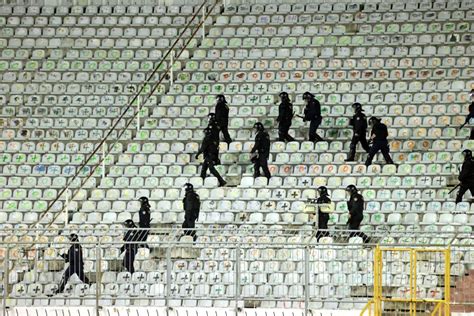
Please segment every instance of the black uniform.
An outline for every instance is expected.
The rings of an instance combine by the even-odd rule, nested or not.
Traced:
[[[138,242],[139,241],[141,241],[146,248],[146,243],[149,234],[149,230],[151,226],[151,215],[150,206],[147,204],[142,204],[140,209],[139,212],[139,227],[144,229],[139,232]]]
[[[218,145],[220,140],[219,137],[220,132],[220,128],[217,122],[213,119],[212,118],[209,122],[208,127],[211,131],[211,135],[212,139],[216,141]]]
[[[474,162],[473,158],[469,156],[470,157],[466,157],[462,166],[461,171],[458,177],[460,184],[459,190],[456,199],[456,203],[461,202],[463,196],[468,189],[470,191],[472,196],[474,197]]]
[[[65,270],[57,292],[63,292],[66,284],[69,279],[72,275],[76,274],[83,283],[89,284],[89,280],[84,273],[84,264],[83,257],[82,248],[78,243],[74,242],[70,247],[67,254],[63,254],[62,256],[65,260],[65,261],[69,263],[69,267]]]
[[[309,134],[309,140],[314,142],[315,141],[320,141],[324,140],[317,134],[317,129],[322,121],[321,111],[321,107],[319,101],[313,98],[310,98],[304,110],[304,121],[310,121]]]
[[[360,230],[360,225],[363,219],[364,200],[361,194],[357,193],[352,193],[350,199],[347,203],[348,208],[349,212],[348,227],[349,230]],[[368,237],[362,232],[351,232],[350,237],[358,236],[362,238],[366,242],[368,241]]]
[[[195,242],[197,238],[196,233],[194,229],[196,220],[199,218],[200,206],[200,199],[198,194],[194,191],[191,190],[186,192],[185,196],[183,199],[183,208],[185,212],[185,219],[181,227],[184,228],[184,234],[187,235],[192,236]]]
[[[214,166],[220,162],[218,157],[219,151],[219,146],[218,142],[213,138],[212,133],[205,136],[202,143],[200,148],[196,157],[203,153],[204,155],[204,161],[202,165],[201,176],[204,180],[207,176],[207,170],[209,169],[212,175],[214,175],[218,180],[220,185],[224,185],[225,183],[224,179],[220,175]]]
[[[251,159],[254,164],[254,177],[260,177],[260,168],[262,168],[264,175],[270,180],[271,176],[268,166],[268,161],[270,150],[270,139],[268,133],[263,130],[257,132],[255,139],[255,143],[251,151],[251,153],[257,152],[257,156]]]
[[[294,138],[289,135],[289,130],[291,126],[292,122],[293,114],[293,106],[291,102],[281,102],[279,106],[279,115],[277,119],[279,123],[278,130],[279,136],[279,140],[282,141],[294,141]]]
[[[474,102],[470,102],[472,103],[469,106],[469,113],[466,118],[465,124],[468,124],[471,119],[474,119]],[[470,138],[468,139],[473,140],[474,140],[474,127],[471,127]]]
[[[217,102],[215,109],[215,113],[216,121],[219,127],[223,134],[224,139],[226,143],[231,143],[232,141],[228,131],[229,109],[228,103],[224,102]]]
[[[329,214],[327,213],[321,212],[320,208],[318,208],[318,230],[316,236],[317,240],[321,239],[319,238],[324,237],[329,235],[329,233],[325,231],[320,231],[321,229],[326,230],[328,229]],[[316,202],[318,204],[327,204],[331,203],[331,200],[328,195],[324,195],[319,197]]]
[[[132,274],[134,273],[134,262],[135,258],[138,248],[138,244],[134,243],[140,241],[141,232],[135,229],[131,229],[125,232],[123,240],[125,243],[121,248],[121,252],[126,251],[123,260],[123,265],[126,269],[126,270]],[[129,227],[132,228],[137,228],[135,227]]]
[[[350,121],[350,125],[353,126],[353,136],[351,140],[349,156],[348,155],[347,161],[353,161],[355,158],[357,143],[360,142],[363,149],[367,152],[369,152],[369,146],[366,138],[367,124],[367,120],[365,114],[360,110],[355,113],[353,117]]]
[[[369,150],[369,153],[365,165],[370,166],[375,155],[380,151],[381,151],[387,164],[393,164],[393,160],[391,158],[389,154],[390,150],[387,138],[388,136],[388,131],[387,126],[379,121],[377,121],[374,125],[371,131],[371,135],[375,135],[372,145]]]

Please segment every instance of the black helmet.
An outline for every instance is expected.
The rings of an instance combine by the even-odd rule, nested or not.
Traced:
[[[320,196],[327,196],[328,194],[327,188],[325,186],[321,186],[317,188],[317,190]]]
[[[136,227],[134,221],[131,219],[129,219],[125,221],[124,224],[127,228],[132,228]]]
[[[348,191],[351,195],[357,193],[358,191],[355,185],[349,185],[346,187],[346,191]]]
[[[143,204],[148,204],[149,206],[149,201],[147,197],[142,196],[142,197],[139,198],[139,201]]]
[[[305,92],[303,95],[303,100],[312,99],[315,97],[312,93],[309,92]]]
[[[78,241],[78,235],[74,233],[73,233],[69,235],[69,240],[73,242]]]
[[[186,192],[191,191],[192,191],[194,187],[193,186],[191,183],[186,183],[184,186]]]
[[[462,153],[465,159],[468,159],[472,158],[472,151],[468,149],[464,149]]]
[[[283,91],[283,92],[280,93],[279,96],[282,100],[288,100],[289,98],[289,97],[288,93]]]
[[[369,120],[369,125],[373,125],[381,121],[381,120],[376,117],[371,117]]]
[[[204,129],[204,134],[206,135],[210,135],[212,132],[211,128],[208,127]]]
[[[216,96],[217,101],[220,102],[227,103],[224,95],[222,94],[220,94]]]
[[[209,119],[211,120],[215,119],[215,113],[209,113],[208,116]]]
[[[262,123],[258,122],[256,122],[253,127],[258,131],[263,131],[264,129],[264,127]]]
[[[359,103],[357,102],[352,105],[352,106],[355,111],[363,111],[362,109],[362,105]]]

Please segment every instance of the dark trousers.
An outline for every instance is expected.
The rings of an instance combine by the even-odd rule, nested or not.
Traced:
[[[149,227],[145,229],[147,230],[142,230],[138,233],[140,234],[139,241],[144,242],[138,246],[140,247],[149,248],[146,242],[149,234]]]
[[[218,125],[223,135],[225,142],[229,144],[230,142],[231,144],[232,140],[228,131],[228,123],[222,123]]]
[[[260,168],[262,168],[264,175],[267,179],[270,179],[271,177],[270,170],[269,172],[267,157],[258,157],[258,158],[254,160],[254,177],[260,177],[261,173],[260,172]]]
[[[80,280],[84,283],[89,284],[89,279],[85,276],[83,266],[79,267],[80,266],[72,266],[70,265],[65,271],[61,280],[59,287],[58,292],[63,292],[65,288],[65,286],[67,282],[72,275],[77,274]]]
[[[469,190],[473,198],[474,196],[474,183],[469,183],[467,184],[461,183],[459,189],[458,193],[456,197],[456,203],[457,203],[461,202],[464,194]]]
[[[390,150],[389,145],[387,140],[375,140],[370,148],[366,163],[365,164],[366,166],[370,166],[375,155],[380,151],[381,151],[387,164],[393,164],[393,161],[390,156]]]
[[[224,179],[223,179],[215,168],[214,158],[205,158],[205,159],[202,165],[201,174],[201,176],[204,180],[207,176],[207,169],[208,171],[208,168],[212,175],[213,175],[217,178],[220,184],[224,183],[225,182]]]
[[[322,141],[323,139],[317,134],[317,130],[322,121],[322,118],[318,118],[310,121],[309,132],[309,140],[313,142],[316,141]]]
[[[134,273],[134,262],[137,250],[137,247],[127,247],[125,253],[123,260],[123,265],[126,269],[126,270],[132,274]]]
[[[327,230],[328,228],[329,215],[327,214],[322,214],[318,215],[318,230],[316,234],[316,238],[318,242],[320,238],[324,237],[329,236],[329,232],[320,230]]]
[[[362,232],[358,231],[360,228],[360,223],[362,222],[363,218],[353,218],[351,217],[348,222],[348,229],[352,231],[349,236],[350,237],[360,237],[362,238],[364,243],[367,243],[369,239],[369,238],[367,235]]]
[[[354,134],[351,140],[350,147],[350,151],[347,160],[354,160],[355,158],[357,143],[358,145],[359,141],[363,149],[367,152],[369,152],[370,148],[367,141],[365,132],[361,133],[356,136],[356,134]]]
[[[294,141],[294,138],[289,135],[289,131],[291,124],[291,120],[288,124],[288,122],[280,122],[279,125],[278,129],[279,137],[279,141]]]
[[[471,128],[470,134],[470,138],[468,139],[473,140],[474,140],[474,128]]]
[[[195,221],[194,221],[187,219],[186,218],[182,225],[182,227],[184,230],[184,235],[192,236],[194,241],[198,240],[197,239],[196,231],[194,230],[195,226]]]

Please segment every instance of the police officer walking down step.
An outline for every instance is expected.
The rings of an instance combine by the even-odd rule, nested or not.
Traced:
[[[201,176],[204,180],[207,176],[207,170],[209,169],[212,175],[214,175],[218,180],[219,186],[223,186],[227,183],[220,175],[216,169],[215,170],[215,165],[220,164],[219,157],[219,145],[217,140],[213,139],[211,128],[207,128],[203,131],[205,135],[200,148],[198,152],[195,156],[197,160],[202,153],[204,156],[204,160],[201,167]]]
[[[388,135],[388,129],[386,125],[381,122],[381,120],[375,117],[371,117],[369,120],[369,124],[372,128],[371,133],[371,138],[372,144],[369,150],[369,153],[365,165],[369,167],[372,163],[374,157],[380,150],[387,164],[393,164],[393,160],[390,156],[390,151],[389,144],[387,139]]]
[[[465,121],[461,126],[460,128],[463,128],[466,124],[470,124],[471,120],[474,120],[474,101],[472,101],[468,109],[469,113],[466,117]],[[474,140],[474,127],[471,127],[470,135],[469,139],[472,140]]]
[[[467,149],[462,152],[464,157],[464,161],[458,178],[460,182],[459,189],[456,199],[456,203],[461,202],[463,197],[468,189],[474,199],[474,160],[472,154],[472,150]]]
[[[126,270],[132,274],[134,273],[134,262],[136,254],[138,250],[138,243],[136,243],[140,241],[140,236],[141,232],[136,229],[137,227],[133,221],[133,220],[129,219],[124,222],[124,226],[129,229],[125,233],[123,238],[124,244],[121,248],[121,253],[125,251],[123,261],[123,265],[126,269]]]
[[[364,242],[368,242],[369,238],[362,232],[356,232],[360,230],[360,225],[363,219],[364,201],[362,195],[358,193],[357,187],[353,185],[349,185],[346,189],[347,194],[348,192],[349,198],[347,204],[349,212],[348,225],[348,229],[351,230],[350,237],[354,237],[357,236],[362,238]]]
[[[229,144],[233,141],[232,140],[230,136],[228,131],[229,111],[229,107],[226,100],[224,95],[221,94],[216,96],[217,102],[215,108],[215,118],[221,132],[222,132],[225,142]]]
[[[192,236],[194,241],[198,240],[197,239],[196,231],[194,230],[195,226],[195,222],[199,219],[200,205],[200,199],[199,195],[195,192],[192,183],[186,183],[184,187],[185,189],[185,196],[183,199],[183,208],[185,212],[185,218],[182,227],[184,230],[184,235]]]
[[[208,122],[208,127],[211,131],[211,136],[217,143],[219,145],[220,140],[219,138],[220,130],[219,126],[216,121],[215,116],[216,118],[215,113],[209,113],[208,116],[209,121]]]
[[[354,103],[352,106],[355,112],[352,119],[351,119],[349,124],[353,127],[353,134],[350,145],[350,151],[348,156],[345,161],[354,161],[355,157],[357,144],[360,142],[363,149],[367,152],[369,152],[369,147],[366,136],[367,128],[367,120],[360,103]]]
[[[318,230],[316,236],[317,242],[322,237],[329,236],[329,232],[320,230],[328,230],[329,213],[324,211],[331,204],[331,200],[329,196],[327,188],[324,186],[322,186],[317,189],[319,197],[316,201],[318,208]]]
[[[256,133],[254,145],[251,151],[252,156],[251,160],[254,165],[254,177],[261,177],[260,168],[262,169],[264,176],[268,179],[272,178],[268,166],[268,160],[270,152],[270,141],[269,134],[265,130],[263,124],[259,122],[254,124],[254,128],[256,131]]]
[[[321,106],[318,100],[316,100],[314,95],[309,92],[305,92],[303,95],[303,99],[306,105],[304,111],[304,115],[303,122],[310,121],[309,132],[309,141],[315,142],[324,140],[317,134],[317,130],[322,121],[321,110]]]
[[[83,283],[89,284],[89,280],[84,273],[84,264],[83,257],[82,248],[79,243],[78,235],[72,233],[69,237],[71,244],[67,254],[63,254],[61,255],[69,265],[65,271],[61,280],[58,290],[58,292],[63,292],[66,284],[72,275],[76,274]]]
[[[139,241],[143,242],[143,246],[147,247],[146,242],[149,234],[149,230],[151,226],[151,214],[149,201],[147,197],[140,197],[139,201],[141,205],[139,212],[139,226],[142,230],[140,232]]]
[[[279,106],[279,115],[277,119],[278,124],[279,141],[294,141],[294,138],[289,135],[289,130],[291,126],[294,114],[293,110],[293,106],[289,98],[288,93],[282,91],[279,96],[280,96],[281,102]]]

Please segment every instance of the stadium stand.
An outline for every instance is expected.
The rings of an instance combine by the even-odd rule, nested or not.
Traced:
[[[474,149],[474,140],[469,140],[469,128],[457,129],[463,123],[473,87],[473,1],[414,1],[410,2],[338,3],[217,5],[206,22],[205,37],[193,39],[173,67],[173,83],[168,76],[141,108],[139,126],[135,119],[112,149],[119,131],[113,133],[104,148],[110,149],[104,167],[99,167],[82,188],[80,182],[100,160],[100,150],[48,212],[44,213],[107,132],[169,48],[199,6],[179,5],[111,5],[51,6],[1,5],[0,10],[0,185],[1,265],[0,280],[9,306],[94,304],[99,285],[102,305],[230,307],[236,304],[235,296],[243,297],[244,306],[302,308],[309,283],[310,309],[361,309],[371,295],[373,251],[340,231],[316,244],[312,219],[304,210],[307,199],[315,199],[317,186],[325,185],[337,207],[329,222],[330,229],[345,229],[348,215],[344,187],[355,183],[367,202],[362,230],[380,244],[454,245],[450,271],[455,288],[468,290],[474,267],[474,249],[470,249],[474,219],[474,206],[467,196],[457,205],[449,192],[462,161],[462,149]],[[364,166],[366,154],[356,154],[357,163],[345,163],[352,132],[348,124],[354,101],[363,104],[366,115],[378,115],[389,128],[390,149],[396,165],[380,165],[379,154],[371,167]],[[232,187],[218,188],[216,178],[199,178],[199,160],[194,159],[217,94],[225,94],[230,105],[230,144],[220,143],[221,165],[216,167]],[[298,140],[286,143],[277,141],[278,95],[282,91],[288,92],[297,114],[303,111],[302,93],[310,90],[322,104],[323,121],[318,132],[326,141],[316,143],[305,141],[308,126],[295,117],[290,133]],[[141,248],[135,262],[135,274],[124,273],[119,260],[123,221],[132,218],[138,223],[138,197],[149,197],[155,231],[148,239],[149,249]],[[65,232],[76,232],[84,244],[85,270],[92,282],[91,286],[72,280],[63,295],[54,293],[65,266],[60,256],[68,245]],[[260,120],[271,134],[270,178],[253,178],[249,152],[253,144],[251,127]],[[202,200],[196,245],[178,233],[183,217],[181,189],[187,181],[193,184]],[[440,298],[443,266],[439,258],[432,257],[421,267],[419,297]],[[403,297],[409,272],[406,258],[390,259],[391,271],[384,281],[390,295]],[[304,247],[309,244],[309,280],[304,280]],[[171,61],[167,59],[152,79],[159,80]],[[36,251],[24,252],[26,244],[36,244]],[[133,107],[124,118],[133,117]],[[57,214],[65,205],[68,212]],[[173,234],[163,233],[173,226]]]

